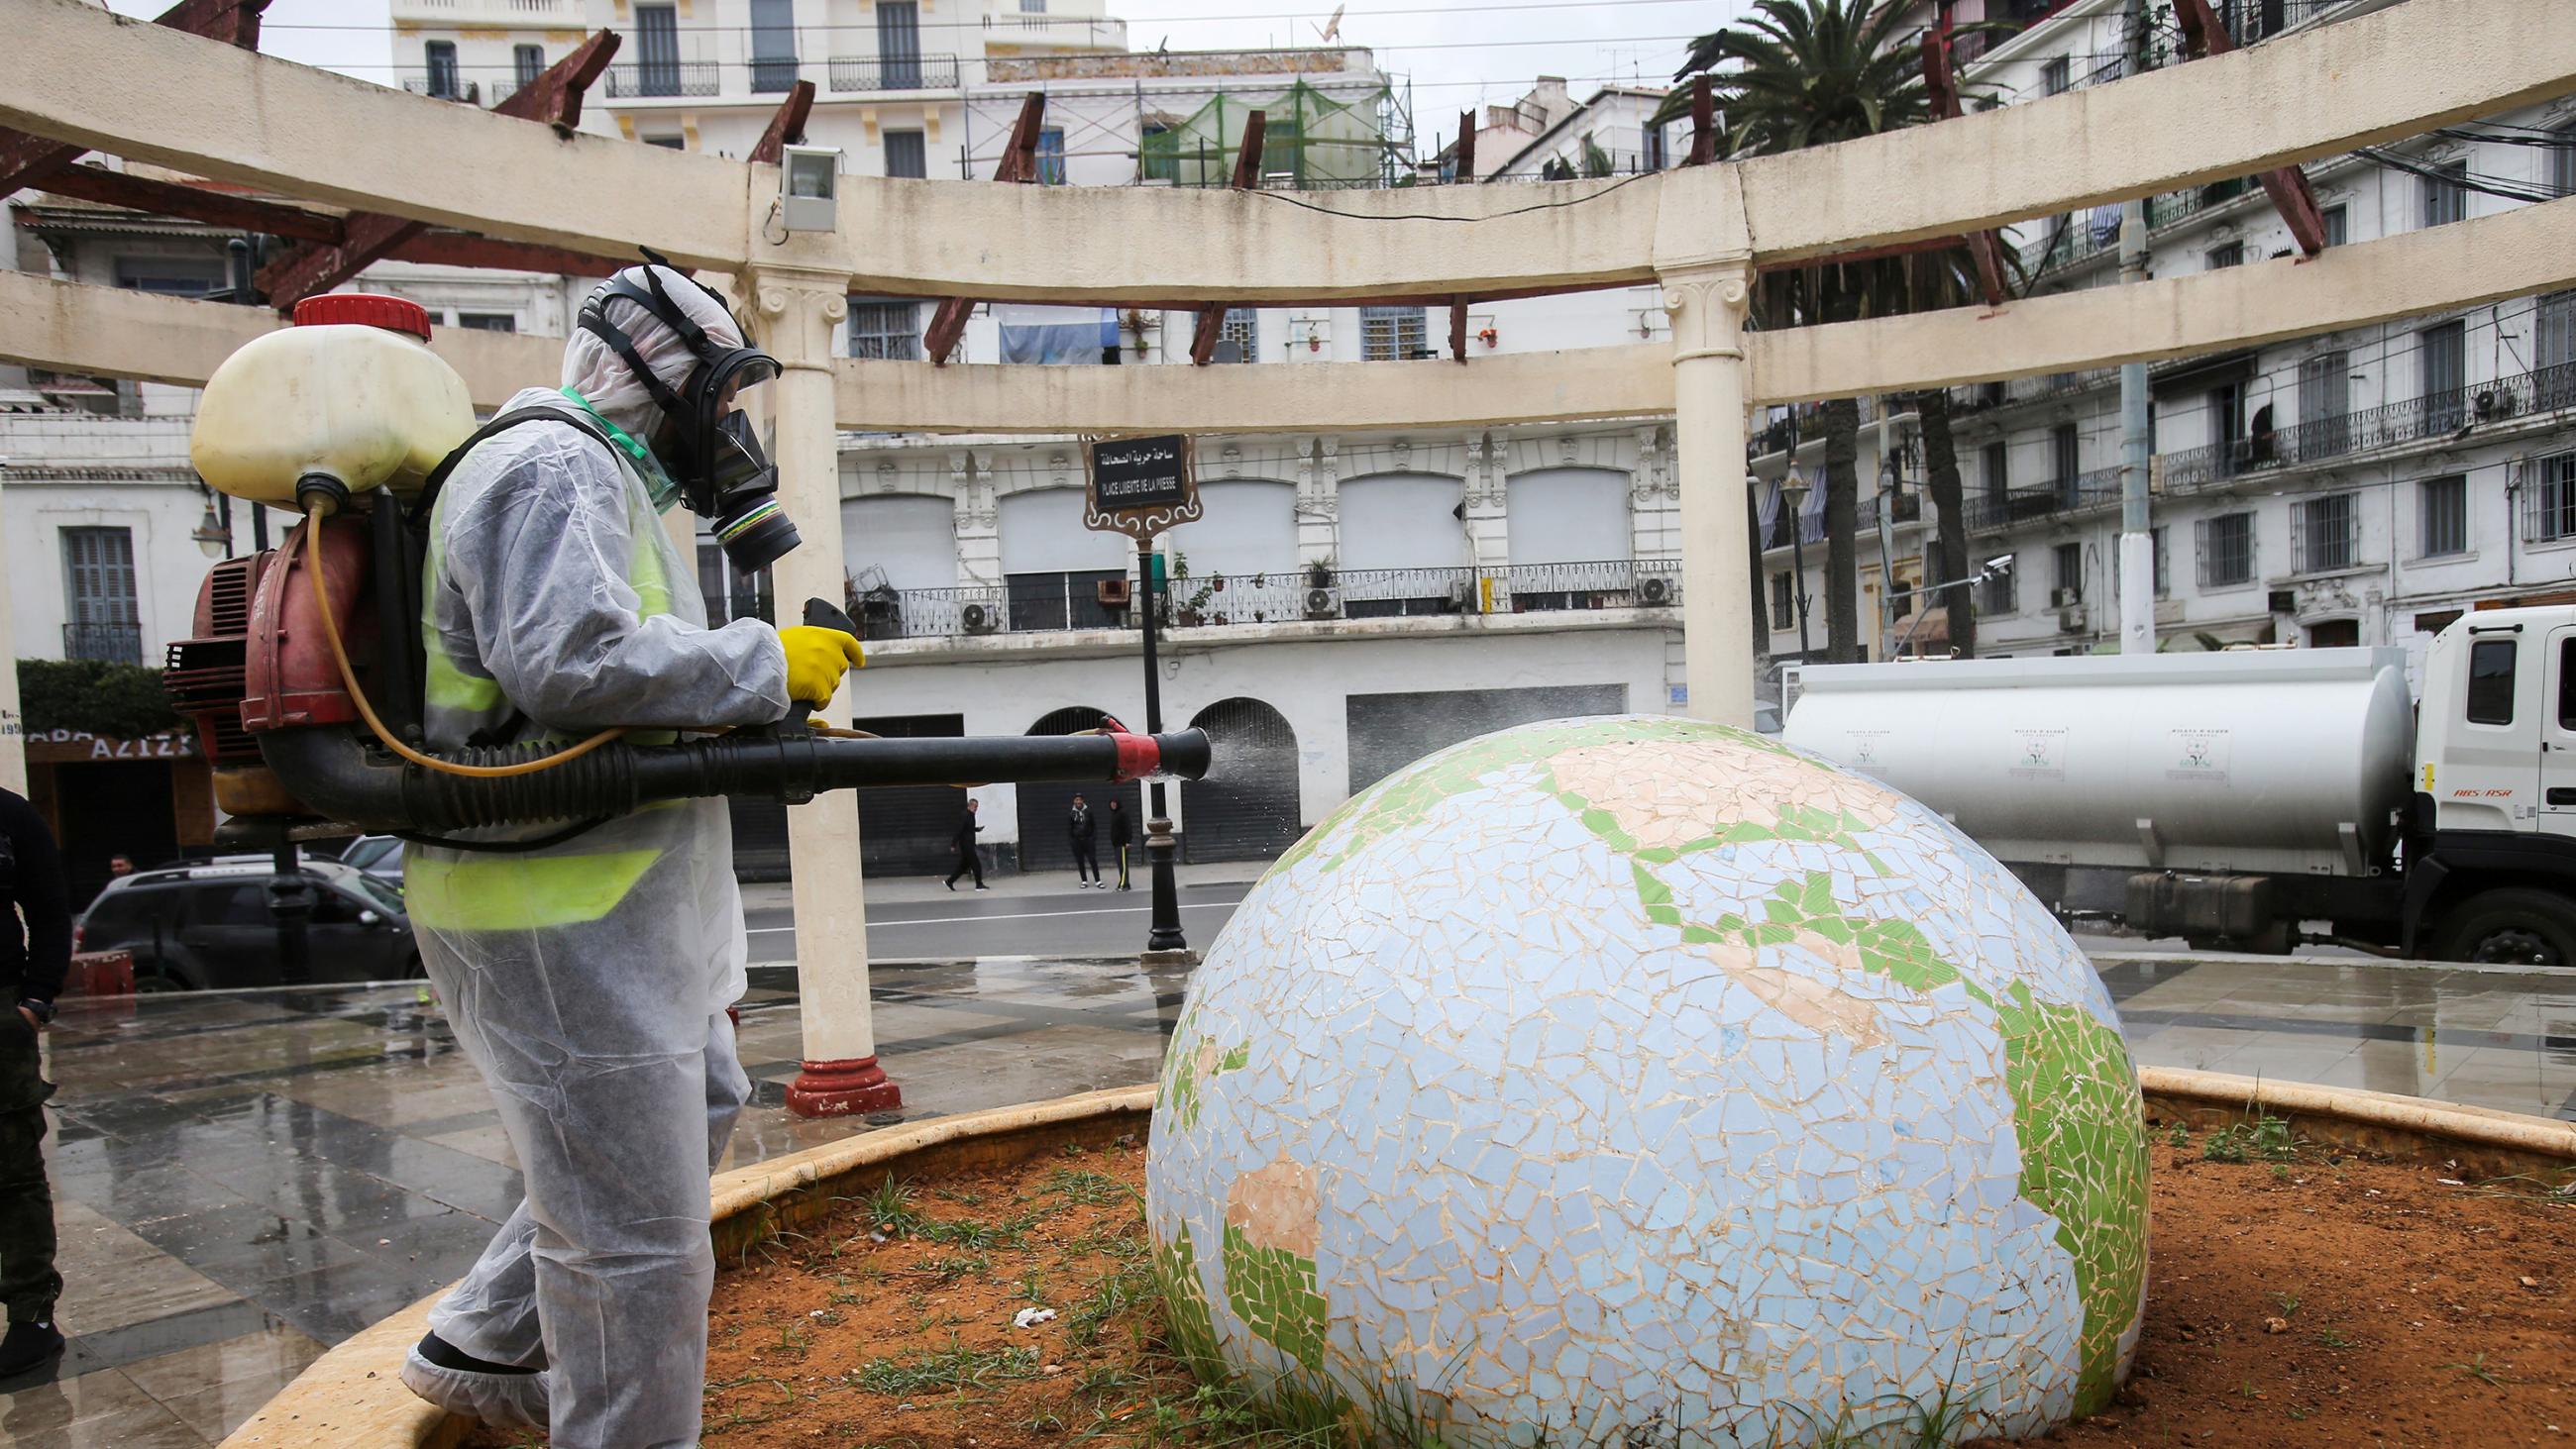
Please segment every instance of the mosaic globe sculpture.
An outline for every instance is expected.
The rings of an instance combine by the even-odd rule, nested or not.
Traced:
[[[2126,1376],[2144,1300],[2148,1170],[2136,1073],[2109,997],[2070,938],[2014,877],[1946,823],[1898,793],[1751,734],[1667,717],[1615,717],[1513,728],[1437,753],[1355,797],[1284,857],[1243,903],[1199,970],[1167,1057],[1154,1124],[1147,1207],[1177,1344],[1207,1371],[1372,1424],[1427,1422],[1449,1445],[1789,1444],[1951,1415],[1954,1433],[2032,1434],[2102,1405]]]

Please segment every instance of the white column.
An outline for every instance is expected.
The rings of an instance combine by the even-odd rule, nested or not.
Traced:
[[[24,796],[29,788],[24,751],[24,732],[15,660],[22,656],[15,639],[10,584],[5,566],[0,564],[0,641],[12,645],[10,662],[0,663],[0,787]]]
[[[1755,670],[1750,618],[1745,511],[1747,370],[1741,329],[1749,304],[1749,265],[1742,260],[1680,267],[1661,276],[1675,347],[1676,473],[1679,489],[1687,711],[1691,716],[1745,729],[1752,729]]]
[[[826,1116],[885,1110],[901,1105],[899,1091],[878,1066],[872,1026],[858,811],[855,792],[835,790],[789,810],[790,861],[802,1042],[802,1072],[787,1090],[787,1105],[801,1116]],[[774,593],[780,622],[793,624],[810,596],[842,605],[846,592],[831,336],[846,313],[847,279],[839,274],[794,268],[762,268],[746,275],[762,344],[781,364],[774,405],[780,504],[799,527],[802,545],[773,564]],[[820,718],[845,727],[852,717],[851,698],[869,687],[864,670],[853,673]]]

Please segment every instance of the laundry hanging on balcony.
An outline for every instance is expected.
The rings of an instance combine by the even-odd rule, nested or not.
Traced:
[[[1001,361],[1019,364],[1098,364],[1121,344],[1116,309],[995,303],[992,310],[1000,331]]]

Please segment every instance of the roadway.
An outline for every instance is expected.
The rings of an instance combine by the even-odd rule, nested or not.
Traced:
[[[963,880],[954,894],[941,889],[934,878],[924,893],[916,881],[881,890],[872,881],[867,909],[869,957],[880,960],[953,960],[1010,955],[1065,957],[1130,956],[1144,949],[1150,925],[1150,892],[1141,877],[1130,892],[1073,888],[1058,880],[1038,885],[1021,876],[978,894]],[[795,959],[793,921],[782,886],[746,889],[750,961],[781,964]],[[1179,890],[1182,929],[1192,947],[1203,951],[1251,888],[1251,881],[1188,883]]]

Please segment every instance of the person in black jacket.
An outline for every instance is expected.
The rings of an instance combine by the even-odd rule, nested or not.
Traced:
[[[975,889],[981,891],[986,889],[975,837],[984,828],[976,821],[981,802],[970,797],[966,803],[966,812],[951,842],[957,854],[956,864],[944,882],[953,893],[959,875],[972,871]]]
[[[1118,877],[1116,889],[1126,891],[1130,889],[1130,848],[1133,842],[1132,824],[1129,816],[1124,812],[1120,801],[1113,797],[1109,804],[1110,845],[1114,854]]]
[[[1068,819],[1069,840],[1077,869],[1079,885],[1084,888],[1107,886],[1101,877],[1096,850],[1098,822],[1089,809],[1084,796],[1077,794],[1073,798]]]
[[[5,1304],[8,1330],[0,1340],[0,1380],[34,1369],[63,1352],[64,1339],[51,1320],[63,1284],[55,1268],[55,1220],[41,1144],[46,1128],[42,1105],[55,1090],[41,1075],[39,1035],[50,1024],[68,972],[72,925],[67,889],[55,840],[26,798],[0,788],[0,898],[11,910],[0,918],[0,1014],[0,1304]]]

